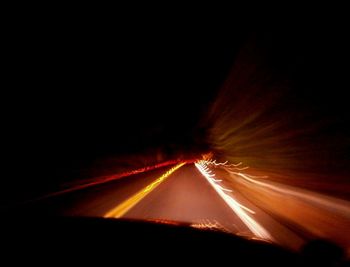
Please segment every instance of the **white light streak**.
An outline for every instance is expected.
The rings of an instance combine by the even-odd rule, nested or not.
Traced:
[[[216,175],[210,174],[209,169],[207,166],[207,161],[199,161],[194,164],[197,168],[212,186],[214,189],[225,202],[233,211],[243,222],[257,237],[267,240],[273,240],[272,236],[269,234],[267,230],[263,228],[260,224],[247,214],[247,212],[254,214],[255,212],[242,205],[238,202],[231,196],[224,192],[224,188],[216,183],[213,177]],[[215,164],[215,160],[210,162]],[[226,162],[220,165],[228,164]]]
[[[253,176],[241,173],[231,173],[237,175],[252,183],[269,189],[283,194],[292,196],[317,204],[333,211],[336,211],[350,218],[350,203],[347,201],[334,198],[306,190],[304,190],[290,186],[269,182],[263,182],[252,179]]]

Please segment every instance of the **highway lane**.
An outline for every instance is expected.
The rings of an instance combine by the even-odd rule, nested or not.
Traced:
[[[232,211],[204,178],[194,165],[190,164],[185,166],[176,172],[153,192],[147,196],[125,215],[125,217],[139,219],[159,219],[170,220],[193,223],[199,227],[221,227],[228,231],[244,235],[249,235],[250,231],[238,217]]]
[[[152,183],[156,178],[160,176],[171,167],[163,167],[155,170],[129,176],[103,183],[91,186],[78,190],[68,191],[68,193],[60,194],[50,194],[48,197],[40,198],[36,201],[33,201],[28,204],[26,208],[32,212],[41,215],[85,216],[98,217],[103,217],[105,213],[112,209],[125,200],[133,194]]]
[[[293,250],[299,250],[305,242],[315,237],[330,238],[341,243],[344,247],[348,247],[348,217],[348,208],[333,200],[273,182],[266,178],[260,178],[246,174],[245,170],[232,172],[225,166],[216,167],[203,161],[195,163],[179,164],[156,169],[74,191],[42,199],[32,203],[29,209],[32,214],[47,215],[80,216],[114,218],[123,218],[147,220],[184,222],[198,228],[215,228],[246,237],[262,239],[278,244]]]
[[[105,216],[109,213],[127,201],[139,192],[144,190],[170,169],[170,167],[166,167],[98,185],[41,200],[32,204],[30,209],[35,213],[46,215],[81,216],[104,217],[119,217],[137,219],[171,220],[180,222],[191,223],[195,227],[217,228],[238,234],[248,236],[253,236],[247,227],[232,211],[218,195],[193,164],[187,164],[182,167],[171,174],[154,189],[141,199],[133,203],[133,207],[127,212],[121,216]]]

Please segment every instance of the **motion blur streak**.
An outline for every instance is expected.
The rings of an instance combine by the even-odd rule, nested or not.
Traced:
[[[177,160],[168,160],[170,161],[163,162],[152,166],[148,166],[141,168],[125,172],[110,175],[95,177],[91,179],[80,180],[77,182],[71,182],[63,185],[62,187],[68,187],[68,188],[55,192],[46,195],[33,200],[31,201],[36,201],[64,194],[73,192],[79,190],[105,183],[109,182],[126,177],[146,172],[150,171],[167,166],[177,164],[180,162]],[[188,163],[194,162],[194,160],[191,159],[184,161]]]
[[[226,169],[230,173],[231,181],[231,185],[248,199],[264,210],[268,211],[272,215],[282,219],[295,229],[300,229],[302,234],[306,239],[315,238],[326,238],[344,247],[349,258],[350,255],[350,240],[349,235],[350,223],[350,201],[316,192],[274,181],[273,175],[267,179],[258,178],[242,173],[233,173]],[[274,231],[273,234],[279,234]]]
[[[139,202],[147,195],[151,192],[158,186],[168,177],[174,172],[181,167],[186,164],[186,162],[182,162],[172,168],[165,173],[148,186],[141,190],[131,197],[110,211],[105,214],[104,217],[107,218],[113,217],[114,218],[120,218]]]
[[[273,43],[265,36],[259,36],[242,47],[236,57],[231,70],[208,111],[206,120],[208,141],[212,153],[203,157],[209,167],[222,179],[226,187],[234,190],[236,199],[256,212],[254,218],[265,227],[278,243],[289,248],[299,250],[303,244],[316,237],[329,240],[348,250],[346,255],[350,256],[350,216],[349,155],[350,141],[348,127],[348,109],[338,109],[338,99],[333,98],[331,85],[323,95],[316,87],[312,94],[306,93],[306,88],[312,87],[311,83],[305,84],[298,79],[294,80],[297,69],[283,68],[279,56],[283,55],[279,40],[273,45],[275,49],[266,48]],[[322,76],[318,75],[309,80],[314,83]],[[299,77],[308,76],[307,71]],[[241,162],[250,167],[248,171]],[[272,53],[276,58],[269,58]],[[289,47],[285,52],[291,52]],[[217,163],[214,158],[223,163]],[[238,163],[233,166],[230,162]]]
[[[218,230],[224,232],[230,233],[230,231],[219,223],[217,220],[214,220],[212,221],[208,219],[206,219],[201,221],[200,221],[196,223],[192,223],[191,226],[191,227],[199,229],[212,230]]]
[[[247,211],[254,214],[253,211],[245,207],[239,203],[231,196],[225,193],[223,188],[214,181],[215,174],[211,174],[211,172],[206,165],[206,161],[199,161],[194,164],[197,168],[203,175],[212,186],[215,190],[226,203],[239,217],[250,230],[258,237],[267,240],[273,240],[272,236],[257,222],[253,218],[249,216],[246,212]]]
[[[306,201],[312,202],[314,205],[318,205],[330,210],[334,212],[338,212],[347,217],[350,218],[350,203],[347,201],[338,199],[313,192],[294,187],[281,184],[274,183],[267,181],[268,182],[263,182],[255,180],[249,175],[241,173],[232,173],[240,176],[246,180],[257,185],[276,191],[283,194],[288,195],[302,199]]]

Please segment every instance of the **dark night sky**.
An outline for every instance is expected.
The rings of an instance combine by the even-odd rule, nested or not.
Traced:
[[[112,27],[92,29],[89,27],[76,30],[70,25],[60,31],[62,24],[57,28],[44,26],[27,35],[24,39],[31,42],[21,57],[26,63],[24,84],[29,86],[22,100],[26,110],[20,117],[33,132],[34,139],[49,138],[48,148],[63,150],[85,156],[108,153],[129,152],[144,146],[150,146],[153,142],[170,143],[188,138],[187,134],[194,126],[198,117],[221,82],[228,68],[234,52],[232,40],[222,42],[213,45],[212,41],[224,36],[201,33],[197,37],[188,32],[183,34],[170,29],[164,34],[158,29],[139,28],[135,29],[120,29]],[[43,31],[48,33],[43,37]]]
[[[131,23],[122,19],[113,23],[101,18],[83,20],[79,17],[65,18],[33,17],[13,23],[8,37],[8,68],[11,79],[8,92],[11,105],[7,111],[6,123],[8,124],[10,145],[10,175],[7,182],[11,188],[20,184],[21,188],[15,194],[22,194],[24,190],[34,190],[42,184],[55,183],[72,170],[87,166],[98,158],[124,154],[139,153],[146,149],[155,147],[170,153],[189,150],[200,147],[204,141],[202,131],[197,126],[200,118],[223,81],[228,72],[244,32],[237,29],[232,29],[232,34],[227,34],[218,27],[208,28],[197,25],[190,26],[164,25],[158,22]]]
[[[12,173],[8,179],[11,186],[19,181],[26,186],[50,179],[75,166],[84,165],[98,157],[137,151],[154,146],[176,145],[182,149],[205,141],[202,137],[198,123],[214,99],[219,88],[224,81],[241,46],[254,39],[268,56],[270,66],[278,77],[286,76],[295,86],[294,94],[305,103],[310,102],[313,108],[341,122],[340,130],[347,135],[349,128],[341,128],[349,123],[347,98],[344,91],[348,87],[346,63],[348,63],[348,50],[341,30],[306,27],[290,30],[284,29],[246,30],[237,25],[223,24],[165,25],[157,21],[153,22],[131,23],[127,21],[82,20],[77,18],[69,19],[56,19],[40,18],[27,21],[15,26],[8,40],[9,69],[11,73],[11,83],[8,89],[10,94],[7,120],[10,138],[3,141],[11,144],[10,160]]]

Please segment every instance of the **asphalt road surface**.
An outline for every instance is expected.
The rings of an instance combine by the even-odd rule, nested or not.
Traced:
[[[297,251],[304,243],[316,236],[320,232],[320,237],[329,236],[347,247],[347,241],[348,209],[345,203],[340,203],[285,186],[273,182],[266,179],[254,179],[241,173],[231,173],[222,166],[213,168],[209,166],[207,170],[201,169],[200,165],[191,163],[183,164],[159,168],[154,170],[132,175],[119,179],[62,194],[57,195],[32,202],[29,206],[29,211],[43,215],[53,215],[116,218],[182,222],[198,228],[214,228],[254,239],[263,239]],[[326,209],[334,214],[338,213],[338,220],[330,220]],[[208,177],[215,172],[217,180],[213,177]],[[329,223],[339,224],[337,228]],[[313,231],[314,227],[318,232]]]
[[[234,233],[249,234],[249,230],[239,218],[232,211],[219,196],[196,168],[193,164],[187,164],[174,172],[163,181],[153,190],[136,203],[131,209],[121,216],[105,216],[111,211],[148,186],[153,183],[167,171],[171,167],[167,167],[144,173],[135,175],[118,180],[98,185],[84,189],[41,200],[33,204],[33,211],[45,215],[83,216],[102,217],[119,217],[136,219],[155,220],[166,220],[190,223],[200,226],[217,227]]]

